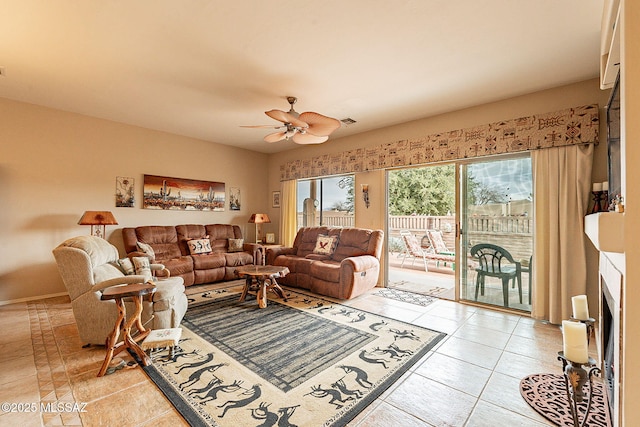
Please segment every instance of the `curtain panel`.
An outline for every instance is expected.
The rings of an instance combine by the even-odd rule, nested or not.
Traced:
[[[587,212],[591,187],[591,174],[594,145],[560,147],[532,152],[532,165],[535,198],[534,205],[535,228],[533,272],[532,318],[548,320],[554,324],[559,324],[572,316],[571,296],[586,294],[587,269],[586,248],[586,236],[584,232],[584,218]]]
[[[280,239],[280,243],[286,247],[292,246],[297,232],[297,180],[290,180],[288,181],[281,182],[281,202],[280,227],[281,238]]]

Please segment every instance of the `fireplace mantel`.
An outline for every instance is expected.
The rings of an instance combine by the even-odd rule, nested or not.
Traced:
[[[608,212],[600,212],[585,216],[585,222],[584,224],[585,232],[597,249],[602,252],[609,252],[620,253],[624,252],[624,213]]]

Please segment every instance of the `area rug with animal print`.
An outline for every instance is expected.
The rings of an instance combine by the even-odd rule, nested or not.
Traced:
[[[145,368],[148,375],[165,394],[190,425],[239,426],[344,426],[378,397],[441,340],[445,334],[350,307],[320,297],[285,289],[286,301],[270,293],[267,308],[259,309],[255,296],[249,295],[244,302],[238,301],[242,290],[240,285],[190,296],[189,308],[181,325],[183,330],[178,349],[172,355],[168,352],[155,353],[153,364]]]

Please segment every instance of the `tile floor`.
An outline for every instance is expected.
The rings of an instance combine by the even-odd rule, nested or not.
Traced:
[[[561,373],[556,355],[563,345],[559,327],[518,316],[440,299],[425,307],[373,295],[376,290],[346,303],[351,306],[447,333],[447,337],[349,425],[361,427],[376,426],[542,426],[550,424],[529,407],[519,394],[519,380],[528,374],[544,372]],[[0,344],[0,401],[15,404],[9,409],[20,412],[0,411],[0,426],[82,425],[155,426],[187,425],[170,403],[138,367],[127,368],[102,378],[95,377],[104,357],[104,347],[82,348],[68,298],[59,297],[0,306],[0,322],[3,326],[3,338]],[[200,292],[209,288],[200,286],[188,288],[192,292]]]

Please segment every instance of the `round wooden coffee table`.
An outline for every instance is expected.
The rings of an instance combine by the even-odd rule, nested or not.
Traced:
[[[267,291],[272,291],[286,302],[286,297],[282,289],[277,282],[275,278],[286,276],[289,272],[288,267],[274,266],[259,266],[251,265],[238,268],[234,272],[239,276],[245,278],[245,284],[239,301],[244,301],[255,280],[257,287],[257,300],[260,308],[265,308],[267,305]]]

